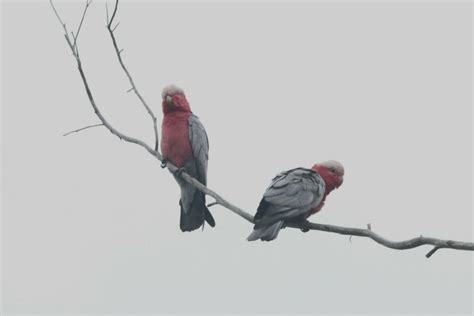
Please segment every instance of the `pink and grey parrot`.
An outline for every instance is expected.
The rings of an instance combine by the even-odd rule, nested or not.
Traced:
[[[280,230],[286,222],[303,222],[311,215],[319,212],[324,205],[327,195],[333,190],[339,187],[343,182],[344,169],[341,163],[331,160],[314,165],[311,169],[302,168],[298,168],[282,172],[275,177],[270,185],[266,190],[257,210],[254,220],[255,223],[253,232],[247,238],[250,242],[259,239],[263,241],[269,241],[273,240],[277,237]]]
[[[161,148],[164,160],[172,163],[183,170],[203,184],[207,185],[207,173],[209,144],[206,132],[198,117],[193,114],[190,107],[183,90],[173,85],[164,88],[162,94],[162,107],[164,116],[162,124],[162,131]],[[180,208],[180,229],[183,231],[192,231],[204,225],[204,220],[214,228],[215,222],[211,214],[206,205],[204,194],[175,174],[174,176],[181,189],[181,197],[179,202]]]

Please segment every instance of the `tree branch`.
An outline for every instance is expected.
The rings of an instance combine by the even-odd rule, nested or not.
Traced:
[[[138,92],[132,78],[123,63],[111,26],[116,14],[118,6],[118,0],[116,0],[114,11],[107,25],[119,62],[130,81],[132,88],[146,109],[153,121],[155,132],[155,149],[153,149],[143,141],[126,135],[120,132],[111,125],[105,118],[100,111],[94,99],[90,88],[88,84],[76,46],[80,28],[88,5],[91,3],[87,0],[83,16],[74,40],[74,45],[70,40],[66,26],[61,19],[52,1],[50,0],[51,5],[58,20],[63,28],[65,38],[76,60],[78,70],[91,105],[95,113],[102,123],[97,125],[104,125],[110,132],[126,142],[133,143],[144,148],[154,157],[167,167],[171,173],[176,174],[178,168],[169,162],[165,163],[158,149],[158,134],[156,124],[156,118],[151,110]],[[344,227],[332,225],[314,223],[307,221],[303,222],[286,223],[286,227],[300,229],[304,231],[312,230],[316,230],[352,236],[367,237],[384,246],[389,248],[401,250],[415,248],[424,245],[431,245],[435,247],[425,256],[428,258],[441,248],[446,248],[460,250],[474,250],[474,243],[440,239],[420,236],[412,239],[401,241],[391,241],[380,236],[372,231],[369,224],[366,229]],[[192,185],[202,192],[214,198],[215,202],[211,203],[210,206],[218,204],[240,216],[249,222],[253,224],[253,216],[245,211],[229,202],[214,191],[205,186],[185,172],[179,172],[179,176],[188,183]]]
[[[81,77],[85,89],[89,100],[93,108],[95,113],[102,123],[110,132],[118,137],[122,140],[132,143],[136,144],[144,148],[151,154],[155,156],[156,152],[144,142],[140,140],[126,135],[120,132],[116,129],[107,121],[98,108],[94,99],[86,78],[84,71],[82,67],[82,63],[78,53],[71,41],[68,34],[67,29],[65,25],[62,21],[56,9],[52,0],[49,1],[55,13],[65,32],[64,36],[70,48],[72,53],[75,58],[77,63],[77,67]],[[86,6],[90,3],[87,1]],[[76,35],[76,40],[78,38]]]
[[[106,22],[108,26],[109,23],[109,16],[108,5],[107,0],[105,4],[106,6]]]
[[[402,241],[393,241],[386,239],[379,235],[373,232],[370,228],[366,229],[344,227],[332,225],[307,222],[303,224],[294,222],[296,223],[288,223],[286,227],[296,228],[300,229],[303,227],[311,230],[315,230],[353,236],[367,237],[384,246],[392,249],[403,250],[410,249],[425,245],[431,245],[435,247],[425,255],[427,258],[431,257],[437,249],[446,248],[461,250],[467,250],[474,251],[474,243],[470,242],[465,242],[450,240],[446,240],[422,236]]]
[[[133,79],[125,65],[122,59],[121,54],[122,50],[119,49],[114,33],[114,31],[120,23],[120,21],[116,26],[112,28],[112,24],[114,20],[117,11],[119,0],[116,0],[115,7],[112,15],[110,20],[107,25],[108,30],[119,62],[131,85],[131,89],[128,91],[133,90],[136,95],[143,105],[151,118],[153,122],[153,125],[155,137],[155,143],[154,148],[156,152],[158,150],[159,142],[158,130],[157,123],[157,119],[155,115],[142,96],[137,89]]]
[[[65,136],[70,135],[70,134],[79,132],[83,130],[91,128],[100,126],[104,126],[104,124],[100,123],[101,124],[96,124],[88,126],[78,129],[68,132],[62,135]]]
[[[113,134],[120,138],[120,139],[140,146],[147,150],[151,155],[163,163],[163,159],[158,150],[154,150],[144,142],[138,139],[126,135],[120,132],[109,123],[102,114],[95,101],[83,69],[81,59],[74,49],[74,47],[71,42],[64,24],[61,19],[54,5],[52,0],[50,0],[51,5],[59,21],[64,27],[65,34],[64,35],[69,46],[77,63],[77,67],[90,103],[93,108],[95,113],[105,127]],[[253,216],[233,205],[216,193],[205,186],[185,172],[179,173],[184,180],[206,194],[213,197],[218,203],[251,222],[253,221]],[[168,162],[167,161],[166,166],[172,173],[176,173],[179,169],[174,165]],[[117,10],[117,7],[115,7],[110,23],[112,22]]]
[[[75,47],[76,48],[76,52],[77,54],[77,45],[76,47],[77,42],[77,38],[79,35],[83,22],[87,12],[88,7],[89,7],[92,2],[92,0],[87,0],[86,3],[82,16],[82,17],[78,26],[78,28],[75,35],[73,34],[72,33],[74,40],[73,47]]]

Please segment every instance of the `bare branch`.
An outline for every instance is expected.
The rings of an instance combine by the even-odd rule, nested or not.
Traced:
[[[436,246],[424,256],[426,256],[426,258],[430,258],[436,251],[442,248],[441,246]]]
[[[122,140],[139,145],[148,151],[149,153],[158,158],[157,152],[144,142],[140,140],[126,135],[120,132],[111,125],[105,118],[100,111],[96,104],[89,86],[83,69],[81,60],[70,39],[66,28],[53,4],[52,0],[50,0],[51,5],[58,19],[63,27],[64,31],[64,35],[67,42],[77,63],[77,67],[80,75],[89,100],[93,108],[95,113],[102,123],[110,132],[118,137]]]
[[[120,22],[118,22],[114,28],[113,27],[112,32],[114,32],[116,28],[120,25]]]
[[[142,96],[137,89],[133,80],[122,59],[121,54],[122,50],[119,50],[118,45],[116,39],[114,35],[114,31],[118,24],[112,30],[112,23],[117,11],[119,0],[116,0],[115,7],[111,18],[109,24],[108,22],[107,28],[109,32],[118,60],[130,83],[134,92],[145,108],[153,122],[153,125],[155,137],[155,143],[154,150],[157,151],[159,146],[159,140],[157,123],[157,119],[155,115]]]
[[[67,29],[66,25],[62,20],[57,10],[56,9],[52,0],[50,0],[50,4],[56,16],[64,31],[64,35],[67,42],[69,46],[73,51],[73,55],[76,56],[71,41],[69,37],[69,33]]]
[[[122,133],[117,130],[107,121],[98,108],[93,97],[83,70],[82,67],[81,60],[78,58],[76,58],[79,72],[85,88],[87,95],[95,113],[104,125],[106,127],[110,130],[110,132],[118,137],[122,140],[132,143],[134,143],[144,148],[153,155],[158,154],[144,142],[140,140],[126,135]]]
[[[76,47],[77,38],[78,38],[83,22],[86,15],[87,10],[90,5],[92,2],[92,0],[87,0],[86,3],[80,22],[78,26],[78,28],[74,37],[74,33],[73,36],[74,40],[73,47]]]
[[[445,240],[421,236],[416,238],[402,241],[390,241],[373,232],[369,224],[366,229],[344,227],[325,224],[321,224],[306,221],[286,223],[286,227],[295,228],[305,231],[312,230],[317,230],[351,236],[367,237],[386,247],[394,249],[402,250],[414,248],[424,245],[431,245],[435,247],[425,256],[428,258],[441,248],[446,248],[460,250],[474,250],[474,243],[449,240]],[[133,89],[145,107],[152,118],[154,124],[156,141],[154,149],[141,140],[126,135],[120,132],[109,123],[102,114],[96,104],[84,73],[82,66],[81,60],[77,51],[76,41],[78,33],[76,33],[74,46],[69,38],[66,26],[61,19],[51,0],[50,1],[51,5],[60,23],[64,30],[64,36],[76,60],[78,70],[91,105],[95,113],[102,123],[95,126],[104,125],[110,132],[126,142],[133,143],[144,148],[154,157],[166,165],[170,172],[177,174],[178,168],[172,164],[164,161],[158,150],[158,135],[156,127],[156,118],[137,90],[130,75],[125,67],[121,58],[111,26],[117,10],[118,0],[116,2],[115,8],[107,27],[111,36],[119,61],[131,84]],[[192,185],[205,194],[214,198],[216,200],[208,206],[210,206],[218,204],[240,216],[252,224],[254,221],[253,216],[227,201],[214,191],[205,186],[185,172],[180,172],[179,175],[183,180]],[[91,3],[87,0],[87,5]]]
[[[386,247],[399,250],[403,250],[415,248],[424,245],[432,245],[436,247],[426,255],[428,259],[436,250],[442,248],[447,248],[459,250],[467,250],[474,251],[474,243],[440,239],[421,236],[407,240],[401,241],[394,241],[388,240],[368,229],[353,228],[307,222],[305,226],[312,230],[316,230],[346,235],[363,237],[367,237]],[[301,229],[301,223],[290,223],[286,226],[288,227]]]
[[[64,23],[60,17],[60,16],[54,5],[53,1],[51,0],[50,0],[50,4],[59,22],[63,28],[66,34],[68,34],[67,27],[66,29],[66,24]]]
[[[110,28],[113,21],[115,17],[118,7],[118,0],[116,0],[116,1],[113,13],[112,14],[111,18],[108,24],[108,28]]]
[[[253,223],[253,216],[250,214],[244,211],[240,208],[232,204],[226,200],[214,191],[205,186],[185,172],[180,173],[182,179],[188,183],[192,185],[202,192],[214,198],[216,203],[220,205],[238,215],[250,222]],[[178,169],[177,167],[167,162],[168,169],[174,174]],[[158,159],[162,160],[161,158]]]
[[[106,6],[106,22],[108,26],[109,23],[109,16],[108,5],[107,0],[105,4]]]
[[[104,126],[104,124],[100,123],[101,124],[96,124],[88,126],[78,129],[68,132],[62,135],[65,136],[70,135],[70,134],[79,132],[83,130],[91,128],[100,126]]]
[[[76,58],[77,58],[76,56],[76,52],[75,52],[69,37],[66,32],[64,35],[64,36],[69,46],[73,52],[73,56]]]

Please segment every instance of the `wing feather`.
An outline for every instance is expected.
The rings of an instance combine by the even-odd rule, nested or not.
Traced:
[[[207,175],[208,161],[209,143],[207,135],[204,127],[197,116],[192,115],[188,118],[189,130],[189,138],[195,161],[198,175],[198,180],[205,185],[207,184]]]
[[[265,192],[256,216],[259,220],[256,226],[266,226],[281,220],[297,217],[308,212],[318,205],[324,197],[325,185],[324,181],[318,173],[310,169],[300,168],[296,168],[279,174],[275,177],[270,185]]]

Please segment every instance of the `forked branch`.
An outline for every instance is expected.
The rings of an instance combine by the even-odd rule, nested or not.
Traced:
[[[113,27],[112,26],[118,8],[118,4],[119,0],[116,0],[114,10],[112,16],[108,22],[107,27],[119,62],[130,83],[131,87],[128,91],[134,91],[134,92],[145,108],[147,112],[153,121],[153,125],[155,137],[155,141],[154,150],[156,151],[158,150],[159,140],[157,123],[157,119],[155,115],[138,90],[136,86],[132,77],[124,64],[121,54],[123,50],[120,50],[118,47],[117,41],[114,34],[115,29],[117,28],[120,22]]]
[[[136,138],[125,135],[112,126],[102,114],[95,101],[84,72],[77,47],[78,36],[88,8],[92,1],[87,0],[83,14],[76,33],[71,33],[74,38],[70,38],[66,25],[62,20],[52,1],[50,0],[51,6],[56,16],[64,31],[64,36],[69,47],[76,61],[78,70],[90,103],[96,115],[102,123],[94,126],[104,125],[110,132],[126,142],[133,143],[144,148],[154,157],[163,163],[163,159],[158,148],[158,138],[157,121],[156,117],[151,109],[138,91],[134,82],[121,57],[122,50],[119,50],[115,36],[114,31],[118,24],[112,27],[118,8],[118,0],[116,0],[113,12],[110,21],[107,7],[107,27],[120,64],[131,84],[131,88],[139,99],[152,119],[155,133],[155,140],[154,149],[143,141]],[[306,222],[299,222],[297,223],[288,223],[286,227],[301,229],[302,231],[315,230],[328,232],[352,236],[367,237],[384,246],[389,248],[401,250],[415,248],[424,245],[430,245],[434,247],[425,257],[430,257],[439,249],[444,248],[474,251],[474,243],[440,239],[420,236],[415,238],[403,241],[391,241],[382,237],[371,230],[370,226],[366,229],[343,227],[331,225]],[[240,216],[251,223],[253,223],[253,216],[229,202],[214,191],[205,186],[185,172],[178,173],[181,178],[207,195],[213,197],[215,201],[212,205],[218,204]],[[173,174],[179,169],[167,161],[166,166]],[[77,132],[91,126],[70,132]]]

